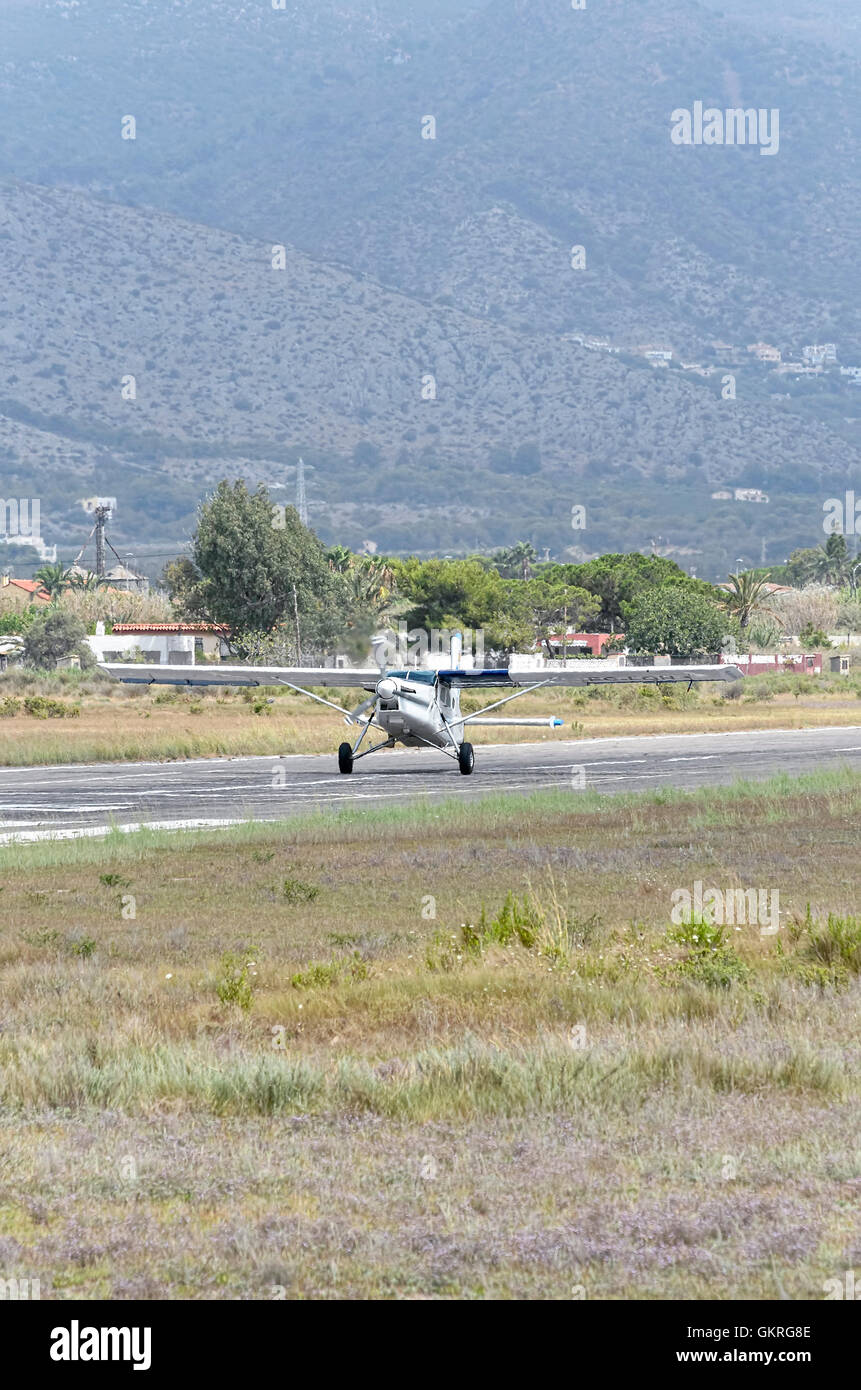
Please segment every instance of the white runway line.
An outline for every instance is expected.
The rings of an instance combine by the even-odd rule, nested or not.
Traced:
[[[197,818],[174,820],[159,820],[123,824],[88,826],[73,828],[49,827],[45,829],[17,831],[0,835],[0,847],[23,843],[81,838],[103,838],[114,832],[127,834],[145,830],[188,831],[213,828],[221,829],[239,825],[268,825],[290,819],[289,815],[284,817],[274,816],[269,817],[247,816],[232,818]],[[345,804],[367,800],[390,800],[416,797],[413,789],[396,792],[376,792],[344,794],[334,799]],[[461,788],[461,795],[481,796],[488,789],[480,785]],[[520,782],[494,787],[493,791],[520,791],[524,787]],[[535,791],[559,789],[560,783],[532,783]],[[633,774],[634,780],[659,780],[660,774]],[[332,806],[332,797],[320,798],[321,809]],[[626,780],[622,774],[609,775],[604,781]],[[572,789],[572,798],[579,794],[580,789]],[[30,825],[39,823],[25,822]]]
[[[698,755],[683,755],[665,758],[663,761],[670,762],[704,761],[711,760],[719,760],[719,754],[708,755],[706,754],[700,754]]]
[[[757,738],[763,740],[771,737],[861,733],[861,725],[839,725],[797,729],[732,730],[686,733],[664,733],[644,735],[609,735],[591,738],[511,744],[483,744],[477,746],[480,752],[497,755],[535,748],[546,754],[550,749],[586,749],[607,744],[648,743],[694,739],[716,740]],[[320,754],[278,754],[226,756],[211,758],[165,760],[151,760],[123,763],[87,763],[47,765],[43,764],[0,768],[0,778],[5,772],[11,776],[29,773],[93,771],[97,775],[105,776],[107,767],[132,773],[135,769],[181,770],[206,766],[217,767],[240,763],[260,763],[287,762],[299,759],[312,763],[327,759],[331,763],[335,756],[333,752]],[[429,757],[432,750],[397,750],[387,750],[387,757]],[[57,785],[56,779],[51,779],[53,785]],[[836,751],[859,751],[854,749]]]
[[[247,819],[199,819],[183,821],[166,821],[142,822],[111,826],[107,825],[59,829],[28,830],[0,836],[0,845],[6,845],[51,840],[59,841],[80,838],[103,838],[114,832],[133,833],[142,830],[187,830],[213,828],[223,828],[248,823]]]
[[[378,769],[365,768],[353,779],[333,774],[331,754],[262,755],[130,764],[64,765],[55,769],[20,769],[0,769],[0,816],[18,811],[32,817],[25,820],[0,819],[0,845],[47,839],[96,838],[148,828],[172,831],[228,827],[248,823],[288,822],[294,814],[332,807],[338,811],[373,799],[391,803],[461,797],[469,799],[506,792],[528,793],[565,788],[572,764],[586,771],[586,789],[598,790],[612,782],[644,781],[659,789],[671,780],[682,791],[712,778],[715,786],[735,776],[739,758],[746,758],[751,771],[766,773],[788,737],[807,747],[798,751],[832,757],[861,751],[861,745],[827,746],[828,739],[858,731],[861,726],[829,726],[815,729],[736,730],[708,733],[609,736],[605,738],[509,745],[483,745],[477,777],[466,784],[429,751],[389,750]],[[201,814],[124,823],[72,826],[54,824],[49,817],[92,816],[147,808],[157,811],[156,799],[185,799],[188,811],[196,801],[199,811],[224,809],[235,814],[222,816]],[[39,804],[39,797],[73,785],[82,793],[76,804]],[[615,745],[638,745],[638,753],[623,757],[597,757],[598,745]],[[714,754],[679,752],[691,739],[722,745]],[[230,771],[250,773],[259,764],[259,780],[239,783],[218,781]],[[412,758],[408,777],[390,775],[384,763]],[[288,779],[285,786],[267,785],[269,772],[283,767]],[[105,782],[126,799],[120,803],[101,802]],[[722,761],[725,778],[703,764]],[[2,803],[3,781],[16,800]],[[681,762],[699,765],[670,772],[670,765]],[[804,735],[811,735],[827,745],[817,750]],[[530,752],[537,758],[553,755],[553,762],[529,762]],[[34,794],[30,801],[19,800],[30,789]],[[608,770],[622,766],[622,774]]]

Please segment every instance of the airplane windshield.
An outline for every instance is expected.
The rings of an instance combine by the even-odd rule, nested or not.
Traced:
[[[386,673],[391,677],[431,685],[435,683],[436,677],[436,672],[431,670],[393,670]]]

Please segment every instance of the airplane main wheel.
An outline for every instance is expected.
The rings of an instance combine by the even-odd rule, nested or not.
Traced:
[[[351,745],[345,741],[339,746],[338,755],[338,762],[340,774],[349,774],[353,772],[353,753]]]
[[[462,775],[470,775],[473,771],[475,758],[473,744],[465,742],[460,745],[458,753],[458,758],[459,768]]]

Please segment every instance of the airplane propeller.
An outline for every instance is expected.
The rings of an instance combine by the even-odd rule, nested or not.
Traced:
[[[348,714],[345,718],[344,722],[348,724],[356,723],[362,714],[376,704],[377,697],[375,693],[373,696],[363,702]]]
[[[374,635],[371,640],[373,655],[381,676],[385,677],[387,666],[387,659],[391,634],[385,630]],[[349,724],[356,723],[365,712],[375,705],[379,690],[372,696],[363,702],[353,710],[345,718],[345,723]]]

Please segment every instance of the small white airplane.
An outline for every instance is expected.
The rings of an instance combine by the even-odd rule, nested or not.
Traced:
[[[340,773],[351,774],[357,760],[398,743],[408,747],[430,746],[455,759],[463,776],[473,773],[475,748],[463,736],[467,725],[561,727],[565,721],[555,717],[487,718],[488,713],[523,695],[542,688],[619,684],[660,684],[701,681],[735,681],[744,678],[740,669],[734,665],[615,667],[604,661],[580,661],[575,668],[519,671],[510,668],[472,669],[460,667],[462,637],[452,636],[450,669],[388,669],[381,661],[377,669],[291,668],[220,665],[149,665],[130,662],[100,664],[100,669],[114,679],[133,684],[210,685],[236,687],[287,687],[337,711],[347,724],[362,726],[356,743],[342,742],[337,753]],[[472,714],[462,715],[460,707],[461,689],[516,687],[512,693]],[[363,688],[371,697],[349,713],[309,688]],[[370,728],[379,728],[386,738],[359,751]],[[382,650],[375,640],[375,656]]]

